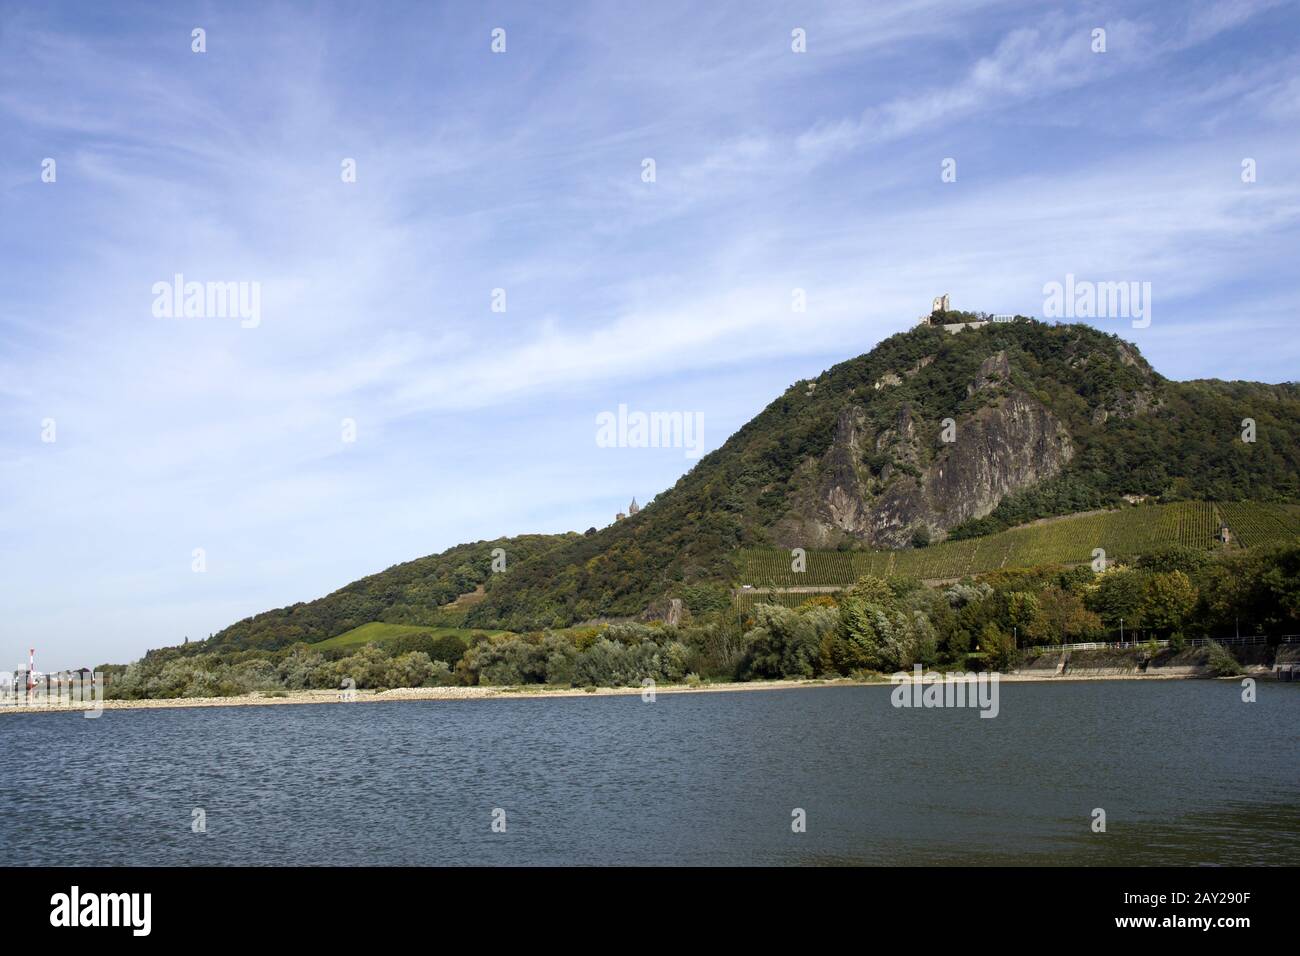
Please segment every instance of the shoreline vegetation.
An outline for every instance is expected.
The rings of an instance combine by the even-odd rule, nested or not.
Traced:
[[[235,696],[140,699],[109,699],[98,703],[105,710],[123,710],[251,706],[513,699],[539,699],[641,696],[648,689],[640,687],[568,687],[528,684],[499,686],[451,686],[398,688],[383,690],[356,690],[350,698],[341,690],[301,690],[253,693]],[[1077,672],[1060,674],[1029,670],[996,675],[1000,683],[1069,683],[1099,681],[1238,680],[1243,677],[1270,680],[1273,676],[1268,668],[1252,667],[1235,676],[1217,676],[1194,667],[1170,668],[1165,672]],[[920,683],[912,674],[905,674],[902,681],[885,674],[874,678],[826,678],[758,680],[739,682],[655,685],[655,695],[807,689],[858,686],[891,686]],[[77,702],[46,705],[0,706],[0,713],[63,713],[93,710],[97,705]],[[956,672],[931,671],[940,675],[946,681],[956,678]]]
[[[1009,569],[941,586],[864,574],[841,592],[796,595],[797,606],[757,602],[745,612],[724,593],[716,603],[688,589],[638,620],[608,620],[522,633],[388,621],[361,623],[323,642],[231,649],[200,641],[149,652],[136,663],[95,667],[104,699],[134,706],[187,706],[173,701],[322,701],[364,694],[366,699],[473,699],[505,696],[639,693],[646,684],[666,692],[851,682],[875,683],[920,666],[927,673],[996,673],[1008,680],[1159,676],[1295,676],[1300,666],[1300,545],[1211,554],[1179,545],[1144,555],[1129,565]],[[43,676],[56,687],[69,683],[57,674]],[[17,672],[9,687],[22,687],[25,672]],[[6,705],[20,702],[11,689]]]
[[[784,679],[863,677],[909,670],[916,664],[940,670],[1016,672],[1069,645],[1126,641],[1127,654],[1099,666],[1141,670],[1203,663],[1196,646],[1235,632],[1265,644],[1300,632],[1300,545],[1215,554],[1177,546],[1142,556],[1134,564],[1004,570],[940,587],[866,574],[836,593],[798,593],[793,607],[763,599],[746,609],[733,602],[733,594],[704,595],[683,586],[682,595],[647,610],[642,620],[602,620],[523,633],[391,621],[363,623],[325,641],[232,649],[205,641],[151,651],[132,665],[102,665],[109,698],[211,697],[309,689],[535,685],[593,687],[639,686],[648,678],[660,685]],[[1219,672],[1236,671],[1239,664],[1273,664],[1246,652],[1240,661],[1221,653]]]

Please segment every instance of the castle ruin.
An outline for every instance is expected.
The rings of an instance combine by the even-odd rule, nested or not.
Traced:
[[[1028,317],[1009,314],[963,313],[975,317],[964,321],[950,322],[939,321],[935,319],[936,312],[945,318],[952,312],[949,294],[946,293],[933,298],[931,312],[918,317],[917,326],[940,325],[950,334],[954,334],[966,328],[980,328],[991,323],[1007,323],[1019,321]]]

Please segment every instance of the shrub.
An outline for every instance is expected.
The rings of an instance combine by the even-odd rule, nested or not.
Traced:
[[[319,653],[301,644],[294,647],[280,662],[278,669],[278,677],[283,686],[292,689],[302,689],[329,686],[328,680],[323,679],[321,672],[326,663],[325,658]]]
[[[473,679],[473,683],[496,686],[518,684],[545,683],[547,679],[546,651],[541,642],[518,636],[510,636],[486,640],[471,647],[465,654],[461,662]]]
[[[1218,642],[1211,640],[1207,643],[1208,655],[1207,663],[1211,671],[1215,676],[1222,677],[1236,676],[1244,673],[1244,669],[1228,649]]]
[[[354,654],[331,663],[322,668],[322,673],[329,676],[329,686],[338,686],[346,679],[351,679],[357,688],[375,688],[387,686],[389,659],[375,644],[367,644]]]
[[[390,687],[419,687],[431,685],[435,672],[434,664],[427,653],[420,651],[411,651],[390,660],[383,683]],[[439,661],[444,671],[449,671],[445,661]]]
[[[575,643],[562,635],[551,632],[546,634],[543,640],[543,650],[545,654],[546,678],[547,683],[572,685],[576,681],[577,661],[581,652]]]
[[[628,651],[626,645],[601,637],[578,658],[575,671],[575,682],[587,686],[615,686],[627,684],[631,676],[627,664]]]

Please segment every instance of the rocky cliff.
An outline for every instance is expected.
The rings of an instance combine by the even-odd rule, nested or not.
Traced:
[[[783,547],[827,548],[852,539],[877,547],[904,547],[916,540],[940,540],[955,525],[990,514],[1006,496],[1058,475],[1074,456],[1074,446],[1065,425],[1035,397],[1010,385],[1011,369],[1006,350],[998,350],[981,361],[977,374],[966,384],[967,400],[985,393],[988,403],[936,420],[921,419],[908,401],[901,404],[888,425],[873,428],[866,405],[850,401],[839,413],[831,446],[820,459],[809,459],[800,470],[790,508],[777,525],[775,539]],[[902,383],[902,379],[891,373],[877,381],[882,388]],[[911,373],[932,363],[924,360]]]

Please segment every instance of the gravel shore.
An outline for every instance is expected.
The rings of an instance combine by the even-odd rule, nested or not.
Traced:
[[[103,711],[164,708],[270,706],[303,704],[366,703],[421,700],[467,700],[618,696],[639,696],[643,691],[640,687],[582,689],[578,688],[555,688],[528,685],[511,687],[435,687],[394,689],[383,691],[357,690],[349,702],[337,690],[301,690],[284,692],[282,696],[270,696],[259,693],[229,697],[219,697],[102,701]],[[690,685],[656,685],[655,694],[737,692],[863,685],[888,685],[890,680],[858,681],[845,678],[833,680],[778,680]],[[1163,680],[1190,679],[1200,675],[1184,673],[1154,674],[1148,673],[1056,676],[1048,673],[1012,673],[1000,675],[1000,682],[1066,682],[1101,680]],[[66,712],[92,709],[88,704],[77,703],[47,706],[16,706],[0,704],[0,714]]]

